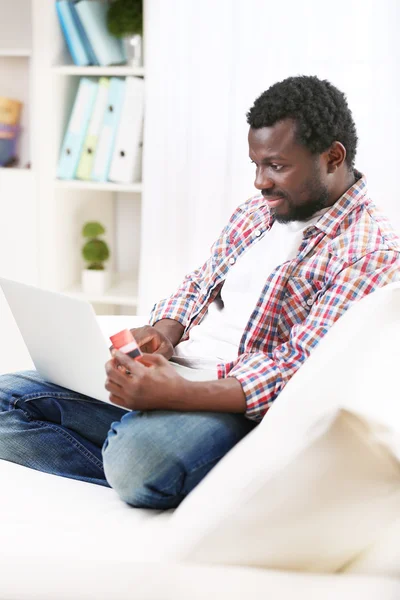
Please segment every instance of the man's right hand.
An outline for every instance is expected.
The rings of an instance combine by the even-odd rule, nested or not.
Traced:
[[[146,325],[138,328],[134,328],[130,330],[142,352],[150,354],[155,353],[160,354],[169,360],[173,354],[173,346],[169,338],[154,327],[149,325]]]

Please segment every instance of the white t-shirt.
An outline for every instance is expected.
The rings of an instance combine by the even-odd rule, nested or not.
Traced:
[[[227,362],[237,358],[240,341],[246,326],[259,298],[268,276],[280,265],[296,256],[302,240],[304,229],[317,222],[326,209],[322,209],[308,221],[294,221],[283,224],[275,221],[271,229],[250,246],[238,259],[230,269],[218,297],[210,305],[207,313],[200,324],[191,329],[188,340],[180,343],[176,346],[172,361],[191,368],[212,370],[216,373],[217,363]]]

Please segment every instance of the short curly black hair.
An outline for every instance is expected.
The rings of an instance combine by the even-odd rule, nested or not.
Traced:
[[[335,140],[341,142],[346,149],[346,164],[353,169],[358,139],[354,121],[346,99],[345,95],[327,80],[321,80],[315,76],[298,76],[288,78],[271,86],[268,90],[261,94],[246,115],[248,124],[253,128],[271,127],[280,120],[291,118],[297,123],[297,140],[314,154],[318,154],[326,151]]]

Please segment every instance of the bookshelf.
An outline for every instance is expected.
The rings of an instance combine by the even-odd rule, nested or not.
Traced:
[[[70,295],[77,298],[85,298],[94,303],[100,302],[103,304],[107,304],[119,306],[136,307],[137,305],[137,286],[135,280],[126,275],[116,274],[113,283],[107,292],[100,297],[95,295],[85,296],[82,291],[79,285],[73,286],[66,291]]]
[[[32,54],[31,49],[25,48],[1,48],[0,51],[0,58],[30,58]]]
[[[68,181],[56,179],[56,171],[59,153],[79,82],[80,77],[114,76],[118,77],[135,76],[144,77],[146,69],[129,66],[93,67],[78,67],[72,64],[59,24],[55,9],[55,0],[31,0],[32,14],[32,56],[34,80],[33,85],[34,103],[45,117],[46,125],[34,141],[37,175],[39,221],[38,234],[40,241],[38,260],[40,267],[39,284],[44,287],[89,300],[98,314],[109,313],[135,314],[137,303],[137,277],[139,261],[142,183],[122,184],[109,182],[99,183],[75,180]],[[111,251],[111,259],[107,263],[114,280],[111,286],[103,296],[85,296],[80,286],[81,272],[84,266],[80,251],[82,246],[81,229],[84,222],[89,220],[99,221],[106,227],[106,239]]]
[[[53,72],[60,75],[79,76],[116,76],[120,77],[131,76],[136,76],[143,77],[145,73],[144,67],[115,66],[109,67],[94,66],[84,67],[78,67],[74,65],[59,65],[53,67]]]
[[[118,192],[137,193],[142,194],[142,183],[122,184],[110,182],[100,183],[75,180],[63,180],[55,179],[55,186],[59,188],[68,189],[101,191]]]
[[[56,169],[61,145],[80,77],[118,76],[145,76],[145,68],[126,66],[98,67],[77,67],[71,63],[55,10],[55,0],[14,0],[3,5],[0,26],[0,95],[16,98],[24,103],[19,151],[20,161],[16,168],[0,168],[0,212],[2,222],[7,224],[7,231],[0,236],[0,275],[90,300],[98,314],[135,314],[138,300],[138,281],[141,213],[143,182],[124,184],[57,180]],[[81,230],[83,223],[89,220],[99,220],[106,228],[106,238],[111,250],[109,265],[113,278],[112,284],[104,295],[84,295],[80,286],[81,272],[84,266],[81,256],[82,239]],[[0,322],[7,312],[4,298],[0,295]]]

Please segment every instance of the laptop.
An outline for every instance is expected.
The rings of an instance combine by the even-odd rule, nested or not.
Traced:
[[[11,280],[0,278],[0,286],[9,305],[36,369],[43,379],[50,382],[99,400],[109,402],[109,392],[104,388],[106,379],[105,364],[111,357],[109,349],[111,342],[106,339],[99,325],[92,305],[85,300],[74,298],[64,294],[50,291]]]
[[[106,379],[105,364],[111,357],[109,349],[111,342],[104,335],[99,325],[93,307],[88,301],[0,277],[0,286],[8,303],[35,367],[42,379],[98,400],[110,403],[109,392],[104,388]],[[179,364],[179,360],[173,357],[171,363],[178,373],[186,379],[196,381],[207,381],[217,379],[216,370],[192,368]]]

